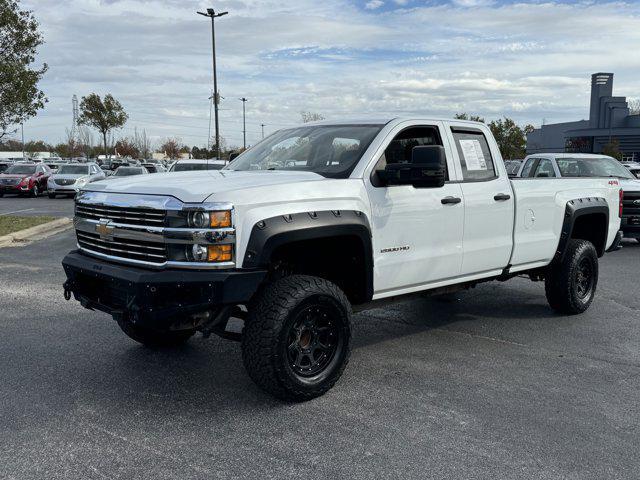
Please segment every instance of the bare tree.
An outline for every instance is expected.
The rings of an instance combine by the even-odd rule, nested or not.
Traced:
[[[304,123],[308,123],[312,122],[321,121],[325,119],[325,118],[322,114],[314,112],[307,111],[307,112],[303,111],[301,113],[300,111],[302,122]]]
[[[85,155],[85,157],[89,158],[92,150],[94,148],[95,144],[94,138],[89,128],[83,127],[78,127],[77,133],[80,146]]]
[[[637,99],[629,99],[628,102],[628,106],[631,115],[640,115],[640,98],[635,98]]]
[[[67,128],[65,130],[65,137],[67,148],[68,155],[71,157],[77,157],[82,153],[82,149],[75,137],[73,131]]]
[[[151,144],[150,140],[147,135],[144,128],[140,134],[137,129],[138,128],[134,128],[134,138],[133,142],[137,149],[141,158],[146,159],[150,157],[151,151]]]

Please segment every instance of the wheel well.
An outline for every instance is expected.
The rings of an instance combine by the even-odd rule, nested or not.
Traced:
[[[338,285],[345,293],[352,304],[359,304],[370,300],[372,293],[372,286],[370,276],[372,275],[370,253],[365,247],[361,238],[356,235],[343,235],[337,236],[309,239],[287,243],[274,250],[270,260],[271,269],[275,271],[281,270],[289,274],[303,274],[321,277]]]
[[[603,213],[591,213],[579,216],[575,220],[571,234],[571,238],[576,239],[581,239],[589,241],[595,246],[599,256],[603,255],[605,251],[608,229],[608,221],[607,216]]]

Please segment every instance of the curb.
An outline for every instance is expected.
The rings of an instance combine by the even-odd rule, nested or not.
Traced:
[[[16,246],[23,245],[30,242],[44,239],[68,229],[74,224],[70,218],[61,218],[49,222],[6,235],[0,237],[0,247]]]

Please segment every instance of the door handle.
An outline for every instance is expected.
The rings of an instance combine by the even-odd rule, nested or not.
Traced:
[[[458,204],[462,202],[461,198],[448,196],[450,197],[441,198],[441,203],[445,205],[450,204]]]
[[[510,195],[501,193],[494,196],[494,198],[495,201],[506,201],[510,199],[511,197]]]

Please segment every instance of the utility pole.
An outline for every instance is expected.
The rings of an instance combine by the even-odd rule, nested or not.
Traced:
[[[243,148],[246,149],[246,106],[247,98],[243,97],[239,99],[243,102]]]
[[[213,98],[215,117],[215,135],[216,155],[219,159],[220,155],[219,147],[220,145],[219,122],[218,112],[219,104],[219,94],[217,86],[216,48],[215,37],[215,18],[217,18],[228,14],[228,12],[224,12],[216,13],[213,8],[208,8],[206,13],[197,11],[197,13],[203,16],[211,18],[212,38],[212,57],[213,75],[214,89]]]
[[[212,90],[212,95],[208,98],[210,102],[209,121],[208,131],[207,150],[211,150],[211,131],[212,111],[214,98],[214,94]]]
[[[265,124],[263,124],[265,123],[261,124],[262,132],[262,138],[263,140],[265,136],[264,134],[264,130]]]

